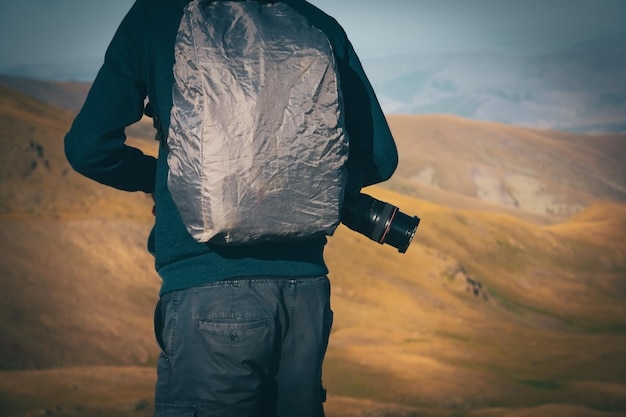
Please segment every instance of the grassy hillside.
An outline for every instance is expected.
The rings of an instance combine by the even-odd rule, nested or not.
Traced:
[[[89,217],[93,214],[107,213],[112,216],[135,217],[149,219],[150,208],[145,209],[149,203],[144,195],[123,193],[106,187],[96,186],[93,182],[74,173],[65,158],[63,148],[63,139],[71,124],[73,117],[72,113],[42,103],[0,85],[0,153],[2,160],[0,167],[0,214],[15,216],[30,215],[49,217]],[[139,138],[130,136],[128,142],[150,154],[156,154],[156,142],[150,138]]]
[[[472,207],[483,210],[506,212],[535,221],[561,221],[578,212],[596,199],[626,202],[626,172],[623,161],[626,150],[626,134],[583,135],[545,130],[536,130],[494,123],[472,121],[445,115],[423,115],[418,116],[389,116],[389,121],[400,151],[400,165],[396,174],[386,185],[403,193],[458,208]]]
[[[336,318],[327,376],[332,393],[356,392],[363,397],[386,402],[401,398],[413,406],[464,409],[486,408],[505,404],[519,407],[547,403],[565,403],[602,410],[624,410],[626,364],[621,359],[626,348],[626,308],[624,304],[626,207],[609,205],[601,209],[617,209],[615,221],[621,229],[599,223],[594,229],[622,237],[618,246],[611,240],[592,242],[585,241],[587,225],[573,220],[566,225],[550,227],[537,226],[508,216],[450,209],[410,198],[382,189],[373,189],[373,195],[395,203],[406,211],[421,214],[422,222],[414,243],[405,256],[390,248],[378,246],[344,229],[333,238],[330,247]]]
[[[145,251],[145,242],[152,223],[150,198],[140,193],[124,193],[100,186],[74,173],[65,159],[63,152],[63,137],[69,128],[72,118],[71,114],[0,87],[0,154],[2,158],[0,165],[0,274],[7,296],[0,300],[0,354],[0,369],[44,368],[69,365],[96,364],[132,364],[154,362],[157,353],[152,336],[150,311],[153,307],[160,283],[154,271],[152,257]],[[153,142],[140,139],[129,139],[149,152]]]
[[[27,78],[5,75],[0,74],[0,84],[11,89],[22,93],[37,100],[47,104],[74,112],[80,110],[89,90],[91,83],[83,82],[60,82],[37,80],[31,78]]]
[[[439,416],[515,417],[542,416],[617,416],[626,414],[626,303],[626,205],[618,198],[603,198],[587,204],[598,191],[569,180],[556,182],[581,210],[565,221],[472,196],[461,176],[444,187],[418,184],[408,168],[422,164],[422,154],[407,146],[413,138],[392,122],[401,151],[401,168],[392,188],[408,186],[408,194],[373,186],[367,192],[422,218],[415,240],[405,255],[342,227],[329,241],[327,259],[331,272],[335,320],[324,373],[329,394],[328,417]],[[146,196],[115,191],[81,178],[70,169],[62,153],[62,138],[71,123],[72,115],[3,88],[0,93],[0,275],[7,296],[0,299],[0,416],[56,415],[61,416],[151,416],[156,346],[152,334],[152,313],[159,283],[144,242],[151,226],[150,201]],[[531,152],[497,150],[491,162],[527,159],[538,177],[566,179],[571,166],[587,166],[588,178],[608,178],[604,169],[617,170],[606,151],[593,152],[582,137],[573,136],[574,146],[587,150],[564,153],[567,164],[541,162],[561,135],[553,131],[540,141],[536,132],[488,124],[467,124],[461,119],[423,118],[405,121],[407,126],[422,124],[420,142],[445,143],[431,138],[427,126],[458,130],[445,141],[461,134],[478,139],[485,130],[505,131],[513,143],[531,143],[539,161],[533,161]],[[619,158],[623,143],[622,139],[606,139],[603,145]],[[129,139],[147,152],[155,152],[152,138]],[[442,173],[456,165],[441,154]],[[469,147],[467,158],[474,161],[485,156]],[[439,191],[431,201],[413,195],[432,191]],[[611,189],[618,190],[626,183],[617,176]],[[459,145],[459,165],[463,165],[464,145]]]

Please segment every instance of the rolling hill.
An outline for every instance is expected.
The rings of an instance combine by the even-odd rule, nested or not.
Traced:
[[[400,165],[398,171],[386,186],[408,195],[426,199],[457,208],[473,208],[490,211],[502,211],[531,220],[548,222],[561,221],[582,210],[593,201],[600,200],[626,202],[626,169],[623,162],[626,151],[626,134],[607,134],[585,135],[545,130],[537,130],[495,123],[473,121],[445,115],[417,116],[389,116],[389,121],[397,141],[400,155]]]
[[[405,255],[342,227],[329,241],[327,259],[331,272],[335,321],[325,367],[329,417],[384,416],[509,416],[618,416],[626,414],[626,302],[626,205],[624,201],[624,136],[587,136],[525,129],[442,116],[391,116],[390,121],[402,156],[397,175],[386,185],[368,188],[367,192],[423,219],[412,245]],[[91,182],[72,172],[62,154],[62,138],[72,119],[72,113],[35,100],[13,90],[0,87],[0,275],[6,296],[0,300],[0,416],[55,415],[63,416],[150,416],[155,359],[158,351],[152,335],[152,313],[160,283],[144,246],[151,225],[150,200],[144,195],[119,192]],[[155,152],[152,138],[133,137],[128,139],[147,152]],[[567,210],[546,210],[562,203]],[[508,203],[507,194],[519,204]]]
[[[150,197],[138,194],[127,194],[93,184],[72,171],[63,154],[63,137],[72,120],[72,114],[33,100],[16,92],[0,87],[0,128],[2,161],[0,168],[0,269],[5,290],[14,295],[0,302],[3,319],[0,326],[5,333],[0,348],[4,358],[0,363],[1,369],[41,368],[74,364],[101,364],[146,362],[155,358],[154,346],[150,337],[150,318],[145,316],[146,308],[152,308],[159,282],[152,267],[152,261],[145,249],[145,239],[152,222]],[[127,320],[110,322],[111,311],[128,312]],[[154,146],[152,141],[130,138],[139,146]],[[103,345],[103,337],[110,340]]]
[[[0,74],[0,84],[12,90],[22,93],[39,101],[53,106],[59,108],[75,112],[79,111],[88,93],[91,83],[85,82],[53,82],[30,78],[6,75]]]

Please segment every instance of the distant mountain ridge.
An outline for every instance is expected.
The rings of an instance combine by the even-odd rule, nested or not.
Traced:
[[[399,56],[368,60],[364,64],[386,112],[396,114],[448,114],[476,120],[493,121],[519,126],[554,129],[585,133],[594,132],[626,132],[626,32],[588,41],[554,53],[527,56],[493,52],[462,53],[421,56]]]
[[[584,133],[599,132],[626,132],[626,36],[625,32],[586,41],[553,53],[534,55],[516,55],[490,51],[449,54],[391,56],[362,60],[386,113],[391,114],[447,114],[475,120],[492,121],[518,126],[553,129]],[[67,63],[59,67],[41,64],[30,67],[0,68],[0,73],[18,77],[51,81],[67,81],[87,84],[95,77],[102,60],[94,59]]]
[[[81,82],[91,83],[96,75],[103,62],[103,57],[98,58],[82,59],[55,65],[49,63],[41,62],[34,64],[0,68],[0,74],[46,81]]]
[[[47,81],[15,76],[5,75],[0,75],[0,84],[50,105],[76,113],[80,110],[88,93],[91,83],[89,82],[78,82],[68,81],[62,82],[56,81]]]

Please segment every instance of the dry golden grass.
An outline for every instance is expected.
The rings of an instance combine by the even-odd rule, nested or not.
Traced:
[[[72,367],[42,370],[0,371],[0,416],[5,417],[12,416],[26,417],[36,416],[91,417],[107,417],[111,416],[128,417],[134,416],[141,417],[153,416],[153,388],[155,380],[155,371],[149,368],[132,367],[96,366],[92,367]]]
[[[560,221],[579,211],[595,199],[626,202],[626,171],[623,167],[623,159],[626,154],[626,134],[616,134],[591,136],[545,130],[536,130],[494,123],[473,121],[445,115],[399,116],[388,116],[400,153],[400,163],[397,174],[385,185],[405,194],[433,201],[451,207],[505,212],[536,221]]]
[[[455,136],[469,138],[481,145],[460,144],[455,155],[464,164],[508,172],[508,165],[496,161],[514,161],[504,146],[492,148],[489,141],[506,136],[520,162],[549,178],[567,178],[570,166],[587,165],[597,178],[608,179],[600,164],[614,170],[612,159],[580,137],[485,124],[444,117],[402,118],[409,131],[406,135],[391,118],[401,149],[402,166],[392,187],[411,185],[408,194],[372,186],[367,192],[422,218],[415,240],[405,255],[342,227],[329,241],[327,259],[331,272],[335,321],[325,367],[325,382],[329,390],[328,417],[499,416],[521,417],[532,416],[617,416],[626,414],[626,304],[626,206],[618,200],[595,203],[567,221],[475,198],[469,191],[477,184],[447,170],[455,166],[449,143]],[[71,122],[71,115],[3,89],[0,93],[0,214],[0,274],[7,296],[0,299],[0,369],[0,416],[19,417],[44,414],[64,416],[151,415],[156,345],[153,340],[151,320],[159,282],[144,244],[151,222],[149,197],[113,191],[84,179],[71,171],[62,154],[62,137]],[[430,157],[442,178],[437,186],[429,186],[434,200],[414,198],[426,188],[414,185],[409,167],[421,165],[424,152],[408,145],[419,130],[421,142],[440,147]],[[596,182],[568,187],[556,182],[548,187],[583,200],[593,195]],[[623,137],[599,139],[614,153],[623,152]],[[148,152],[154,152],[155,142],[148,138],[130,139]],[[558,140],[568,139],[589,158],[576,163],[581,151],[571,150]],[[559,153],[575,161],[565,167],[549,156]],[[146,122],[135,131],[150,134]]]
[[[157,298],[160,282],[154,270],[153,259],[145,249],[145,241],[150,225],[134,220],[91,219],[87,220],[23,220],[0,218],[0,272],[5,293],[11,295],[0,300],[2,342],[0,346],[0,369],[44,368],[77,365],[123,365],[155,363],[158,352],[152,333],[152,311]]]
[[[149,199],[142,195],[131,195],[104,187],[94,187],[94,182],[74,173],[65,158],[63,147],[63,138],[70,126],[73,117],[71,113],[41,103],[14,92],[0,85],[0,152],[2,159],[0,166],[0,213],[14,217],[29,216],[52,218],[69,218],[99,216],[108,213],[113,217],[125,217],[132,216],[146,220],[150,219]],[[129,143],[143,150],[148,154],[156,154],[157,142],[149,138],[139,138],[129,137]],[[138,126],[145,126],[148,122],[144,121]],[[144,130],[138,127],[138,131]]]
[[[332,392],[386,402],[398,401],[416,407],[478,409],[504,404],[520,406],[553,402],[569,403],[580,407],[584,416],[586,407],[608,410],[624,410],[624,379],[626,365],[620,360],[626,348],[626,307],[623,302],[625,251],[613,259],[613,265],[595,261],[611,251],[610,240],[599,246],[579,240],[585,232],[572,220],[563,235],[553,228],[536,225],[506,215],[454,210],[404,196],[382,188],[369,189],[375,197],[397,204],[404,212],[421,214],[422,222],[413,244],[406,255],[398,254],[393,248],[378,245],[344,228],[330,240],[328,256],[333,284],[333,302],[336,320],[328,356],[326,378]],[[584,384],[588,379],[607,382],[592,392]],[[481,285],[475,296],[473,282]],[[581,265],[588,269],[581,274]]]

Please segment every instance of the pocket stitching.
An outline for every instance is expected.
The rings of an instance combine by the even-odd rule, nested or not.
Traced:
[[[247,333],[257,331],[267,327],[268,318],[264,318],[262,319],[258,319],[242,321],[241,319],[223,320],[197,320],[199,330],[204,331],[218,333],[229,332],[234,331]]]

